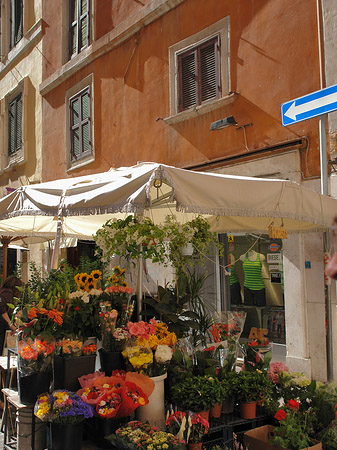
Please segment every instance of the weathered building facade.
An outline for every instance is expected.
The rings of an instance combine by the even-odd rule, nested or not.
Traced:
[[[319,147],[318,118],[287,127],[281,125],[281,103],[319,89],[321,85],[319,27],[316,1],[240,0],[236,1],[198,0],[119,0],[112,1],[84,0],[73,1],[56,0],[43,2],[42,79],[39,89],[42,99],[42,177],[44,181],[104,171],[112,167],[133,165],[140,161],[155,161],[192,169],[219,171],[223,173],[291,179],[319,190]],[[322,235],[291,237],[283,242],[283,288],[286,324],[287,362],[293,370],[303,371],[318,379],[326,379],[325,309]],[[228,128],[211,131],[211,123],[228,117]]]

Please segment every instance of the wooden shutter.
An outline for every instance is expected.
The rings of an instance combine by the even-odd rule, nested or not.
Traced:
[[[89,12],[90,0],[70,0],[69,5],[69,52],[71,57],[81,52],[85,48],[89,45],[90,17]]]
[[[86,89],[70,99],[70,119],[71,151],[71,160],[74,161],[91,153],[91,122],[90,113],[91,109],[90,98],[90,88]]]
[[[208,41],[178,56],[178,77],[179,81],[178,94],[178,109],[181,111],[201,104],[206,101],[218,98],[220,97],[220,60],[219,56],[220,46],[218,37],[214,37]]]
[[[217,52],[218,42],[217,38],[201,46],[199,51],[200,53],[200,82],[201,102],[217,98],[218,92],[218,69]]]
[[[15,155],[13,154],[22,148],[22,100],[21,94],[8,104],[8,152],[9,156]]]

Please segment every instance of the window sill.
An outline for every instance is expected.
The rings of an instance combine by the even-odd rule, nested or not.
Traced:
[[[85,157],[84,157],[78,161],[72,162],[70,162],[66,172],[68,173],[74,170],[81,168],[86,165],[90,164],[95,161],[95,157],[93,154]]]
[[[163,119],[163,121],[169,125],[182,122],[190,119],[195,118],[203,114],[219,109],[224,106],[228,105],[234,102],[235,97],[235,93],[231,93],[226,96],[216,100],[214,100],[206,104],[201,105],[181,112],[171,116]]]
[[[10,70],[26,52],[36,46],[36,40],[42,38],[42,19],[40,19],[23,37],[8,53],[8,54],[1,59],[0,68],[0,76]]]
[[[14,155],[9,157],[8,159],[8,163],[6,167],[4,167],[3,172],[9,172],[15,170],[15,167],[23,165],[26,161],[25,160],[24,155],[22,150],[20,150]]]

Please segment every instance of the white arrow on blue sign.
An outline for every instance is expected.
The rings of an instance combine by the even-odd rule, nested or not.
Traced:
[[[337,110],[337,85],[334,85],[293,100],[286,102],[281,105],[282,121],[283,126],[289,125],[328,113]]]

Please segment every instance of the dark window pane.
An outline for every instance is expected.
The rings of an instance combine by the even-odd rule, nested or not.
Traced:
[[[69,51],[71,57],[77,54],[86,47],[88,46],[89,42],[89,8],[90,0],[70,0],[70,4],[69,37]]]
[[[23,35],[23,0],[10,0],[10,48],[12,48],[22,39]]]

